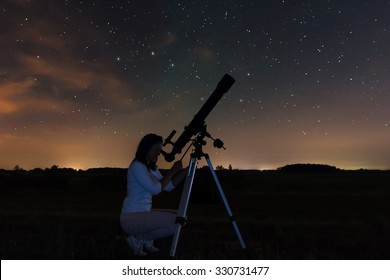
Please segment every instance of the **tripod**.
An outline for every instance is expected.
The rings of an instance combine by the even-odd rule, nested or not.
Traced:
[[[174,235],[170,251],[170,257],[174,258],[176,251],[178,242],[182,226],[186,223],[186,214],[196,171],[197,161],[203,157],[206,159],[209,168],[216,184],[234,229],[239,240],[241,246],[244,251],[246,246],[238,227],[223,191],[220,183],[216,174],[214,170],[208,154],[203,152],[202,148],[206,143],[203,138],[210,135],[205,131],[198,134],[198,135],[192,144],[194,146],[194,150],[190,158],[189,169],[187,174],[181,199],[178,211],[178,215],[176,218],[176,223]]]

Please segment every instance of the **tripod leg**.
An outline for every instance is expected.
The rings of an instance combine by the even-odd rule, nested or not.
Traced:
[[[246,246],[238,227],[238,226],[233,216],[233,214],[230,208],[220,183],[210,160],[208,156],[206,156],[206,158],[208,165],[213,177],[219,191],[224,204],[232,224],[240,243],[242,249],[246,249]]]
[[[181,227],[184,225],[190,196],[196,169],[197,161],[197,157],[191,157],[190,161],[189,168],[186,178],[178,212],[176,219],[176,223],[174,235],[170,251],[170,257],[174,257],[176,252],[177,244],[179,239]]]

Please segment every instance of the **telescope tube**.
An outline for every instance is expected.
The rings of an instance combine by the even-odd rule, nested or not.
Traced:
[[[163,156],[164,156],[166,161],[170,162],[174,160],[176,154],[179,154],[187,143],[191,140],[191,137],[197,134],[204,126],[206,118],[225,93],[229,90],[234,83],[235,82],[234,78],[227,74],[225,74],[222,79],[218,83],[216,88],[206,102],[199,111],[194,117],[187,127],[186,125],[183,132],[178,138],[175,143],[171,142],[173,146],[171,153],[162,152]]]

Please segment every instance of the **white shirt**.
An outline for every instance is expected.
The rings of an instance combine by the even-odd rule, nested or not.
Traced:
[[[151,211],[152,207],[152,196],[158,194],[162,191],[162,187],[160,181],[163,177],[161,173],[158,169],[154,170],[150,170],[142,163],[136,160],[130,164],[128,169],[127,176],[127,195],[123,202],[122,213],[138,212],[145,211]],[[169,191],[173,190],[174,186],[171,181],[170,181],[164,190]]]

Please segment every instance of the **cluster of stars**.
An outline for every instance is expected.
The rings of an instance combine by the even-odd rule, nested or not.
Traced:
[[[183,127],[206,101],[221,77],[227,72],[237,79],[231,90],[222,98],[209,122],[219,128],[218,132],[229,137],[232,127],[256,137],[265,129],[272,133],[292,134],[302,141],[337,141],[334,137],[341,132],[375,127],[380,135],[388,135],[390,118],[386,108],[390,103],[387,65],[389,37],[387,12],[390,5],[365,2],[355,4],[333,1],[302,2],[290,1],[276,1],[272,3],[227,1],[223,3],[206,1],[177,1],[165,5],[127,1],[59,1],[55,3],[13,3],[6,1],[0,5],[5,42],[2,60],[10,67],[2,76],[3,84],[14,83],[24,84],[31,105],[44,97],[40,104],[16,117],[7,116],[9,123],[6,127],[14,133],[30,130],[37,124],[41,131],[72,128],[81,137],[92,137],[103,139],[134,138],[156,128],[163,134]],[[7,94],[0,104],[8,104],[15,99]]]

